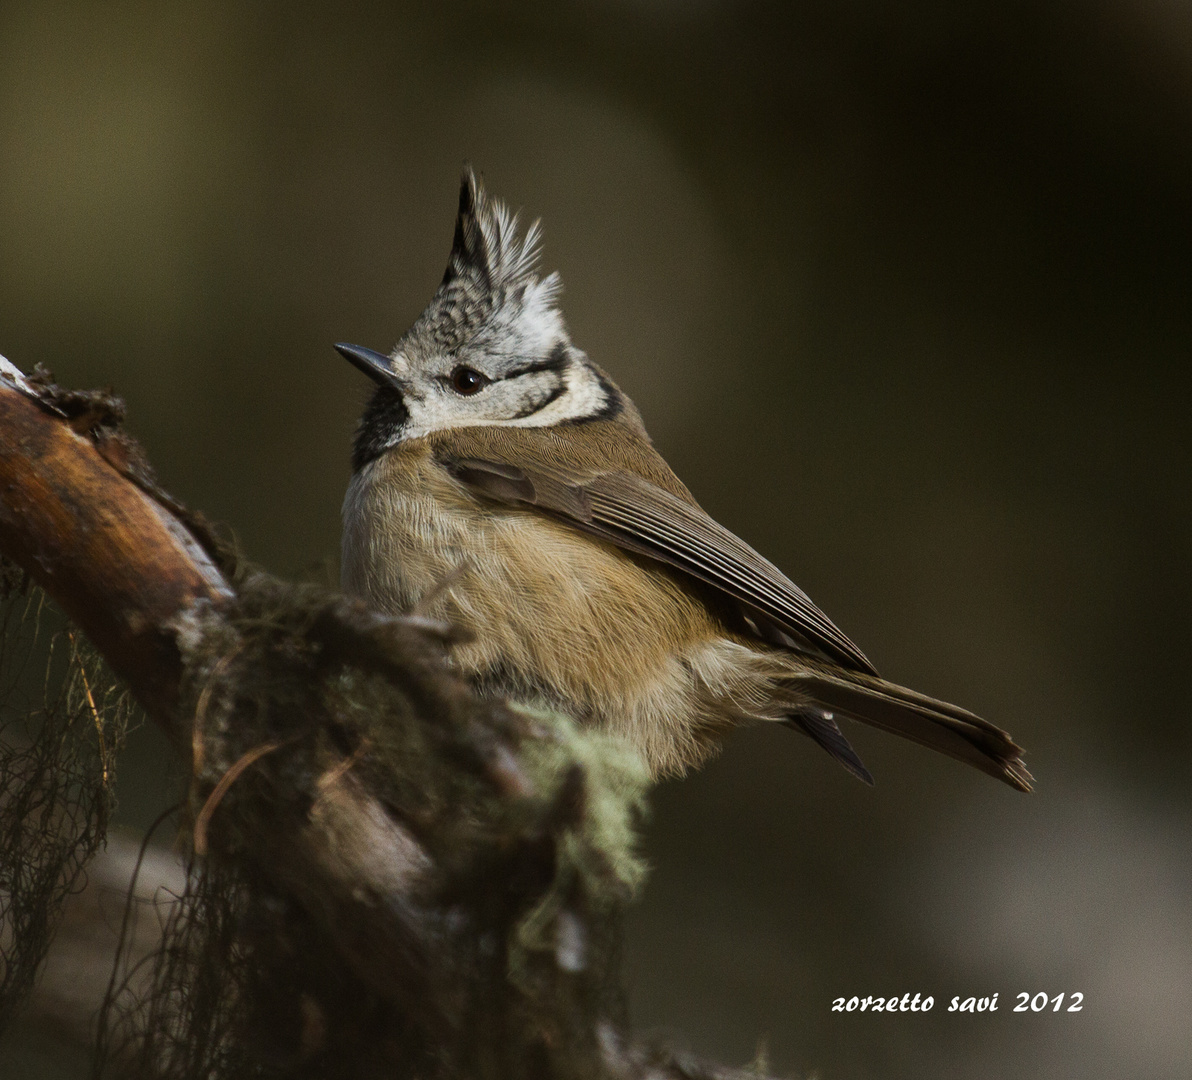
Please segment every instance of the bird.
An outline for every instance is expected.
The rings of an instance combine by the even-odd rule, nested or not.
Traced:
[[[1032,789],[1020,748],[1005,731],[965,710],[885,680],[856,645],[779,569],[705,512],[654,447],[635,405],[606,372],[573,344],[558,303],[562,283],[557,273],[540,276],[540,223],[528,228],[465,166],[448,266],[430,303],[388,354],[343,342],[334,348],[376,384],[352,443],[352,472],[343,505],[341,588],[377,610],[398,615],[415,609],[466,631],[450,659],[479,695],[553,709],[632,745],[656,780],[702,765],[737,726],[769,721],[804,733],[856,777],[872,785],[873,779],[839,724],[842,717],[881,728],[963,761],[1023,792]]]

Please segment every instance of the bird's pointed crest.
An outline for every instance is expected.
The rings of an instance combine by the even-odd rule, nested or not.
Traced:
[[[504,204],[488,196],[482,181],[469,165],[465,165],[461,180],[458,211],[451,254],[443,280],[444,286],[461,279],[488,292],[495,292],[506,288],[535,284],[534,274],[540,254],[540,230],[537,222],[533,223],[523,237],[519,235],[517,214],[511,214]]]
[[[461,276],[474,278],[487,286],[491,286],[491,271],[488,247],[480,219],[487,199],[485,190],[470,166],[465,164],[461,178],[458,212],[450,257],[443,281],[444,285]]]

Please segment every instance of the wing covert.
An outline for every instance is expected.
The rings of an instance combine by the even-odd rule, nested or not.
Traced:
[[[477,493],[505,504],[529,506],[563,519],[585,532],[680,570],[712,587],[738,604],[740,612],[761,639],[832,660],[849,669],[876,674],[868,659],[794,583],[780,570],[699,508],[641,477],[622,471],[595,472],[585,475],[560,467],[543,465],[526,468],[505,462],[472,458],[443,457],[441,462],[455,478]]]

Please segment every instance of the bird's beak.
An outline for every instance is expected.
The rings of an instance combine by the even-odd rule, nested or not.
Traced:
[[[345,343],[337,343],[334,347],[343,357],[378,384],[392,388],[400,392],[405,388],[393,370],[390,357],[370,349]]]

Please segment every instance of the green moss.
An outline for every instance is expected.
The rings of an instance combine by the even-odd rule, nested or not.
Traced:
[[[189,806],[197,817],[227,772],[261,746],[274,748],[238,775],[209,816],[207,860],[165,949],[154,998],[170,1006],[133,1033],[143,1076],[191,1076],[193,1071],[160,1072],[162,1059],[221,1063],[215,1077],[263,1067],[260,1047],[292,1045],[312,1009],[323,1019],[315,1045],[269,1076],[373,1076],[358,1060],[362,1040],[371,1040],[378,1076],[521,1076],[540,1069],[557,1078],[604,1075],[598,1033],[622,1016],[617,966],[621,912],[646,874],[635,843],[648,777],[632,749],[555,713],[477,698],[450,667],[451,629],[377,615],[334,594],[246,572],[237,580],[239,603],[232,612],[198,611],[184,628],[185,702],[201,734]],[[410,947],[430,951],[417,1017],[353,974],[319,905],[295,898],[275,852],[276,841],[303,828],[327,772],[345,766],[427,853],[431,869],[414,894],[383,899],[406,908],[423,935]]]

